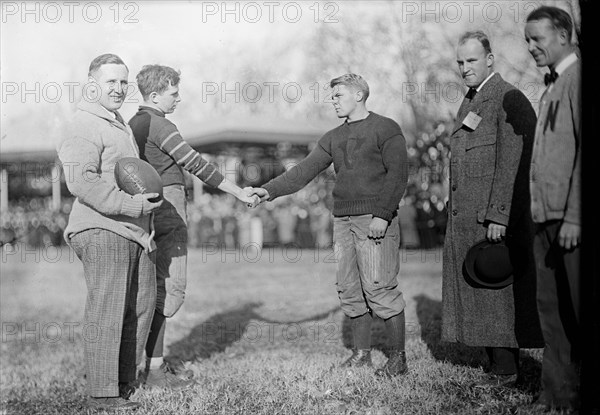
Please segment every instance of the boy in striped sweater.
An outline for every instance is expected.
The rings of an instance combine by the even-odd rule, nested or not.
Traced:
[[[258,205],[258,198],[254,196],[247,196],[243,190],[227,179],[210,163],[184,141],[177,128],[165,115],[174,112],[180,100],[179,89],[180,73],[172,68],[159,65],[145,65],[136,78],[138,86],[144,100],[138,111],[129,122],[140,150],[140,158],[150,163],[158,172],[162,179],[164,202],[159,210],[155,212],[154,223],[157,248],[157,263],[156,267],[157,293],[156,306],[150,333],[146,345],[147,366],[148,370],[145,382],[146,386],[179,389],[191,384],[191,371],[179,372],[167,364],[163,358],[163,349],[166,318],[172,317],[183,304],[186,285],[187,245],[186,196],[183,170],[196,176],[205,183],[231,194],[251,207]]]

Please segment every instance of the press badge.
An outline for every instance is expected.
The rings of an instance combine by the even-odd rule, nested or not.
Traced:
[[[475,130],[483,118],[471,111],[470,111],[463,121],[463,125],[464,125],[472,130]]]

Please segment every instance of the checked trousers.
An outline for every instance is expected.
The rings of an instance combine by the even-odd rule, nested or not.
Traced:
[[[91,397],[114,397],[119,396],[118,382],[129,382],[136,379],[136,367],[141,361],[154,311],[156,292],[154,253],[146,254],[141,245],[104,229],[90,229],[76,234],[70,238],[70,244],[83,264],[87,290],[83,329],[84,353],[87,371],[88,390]]]

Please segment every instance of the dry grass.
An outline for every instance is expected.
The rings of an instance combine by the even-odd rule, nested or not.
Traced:
[[[181,392],[139,390],[132,398],[143,403],[140,414],[534,414],[530,403],[537,387],[541,357],[539,349],[521,351],[525,382],[519,388],[483,389],[474,386],[484,375],[485,357],[481,350],[439,342],[441,311],[441,251],[402,251],[401,284],[407,304],[407,351],[410,368],[409,375],[391,380],[377,379],[369,368],[348,373],[336,367],[349,353],[349,324],[339,309],[334,283],[335,264],[329,251],[264,250],[258,259],[255,252],[209,252],[199,249],[191,251],[189,261],[189,288],[185,304],[169,324],[167,332],[168,359],[182,361],[197,375],[198,383],[194,388]],[[8,414],[84,414],[85,386],[80,322],[85,300],[85,286],[80,262],[67,249],[59,256],[50,252],[26,253],[18,248],[16,253],[2,252],[0,288],[2,330],[1,353],[1,412]],[[374,328],[374,362],[377,367],[386,361],[383,322],[377,321]]]

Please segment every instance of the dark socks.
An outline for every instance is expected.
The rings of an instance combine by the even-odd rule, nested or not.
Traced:
[[[157,357],[163,357],[163,348],[165,331],[166,323],[166,317],[155,310],[150,332],[146,345],[146,355],[148,358]]]
[[[490,363],[490,372],[494,374],[505,375],[517,374],[519,369],[519,348],[491,347],[485,347]]]
[[[373,318],[370,312],[368,312],[360,316],[351,319],[352,323],[353,334],[354,342],[354,348],[361,350],[371,349],[371,326]]]
[[[392,350],[397,351],[405,351],[405,314],[403,310],[401,313],[385,320],[385,324],[390,344]]]

